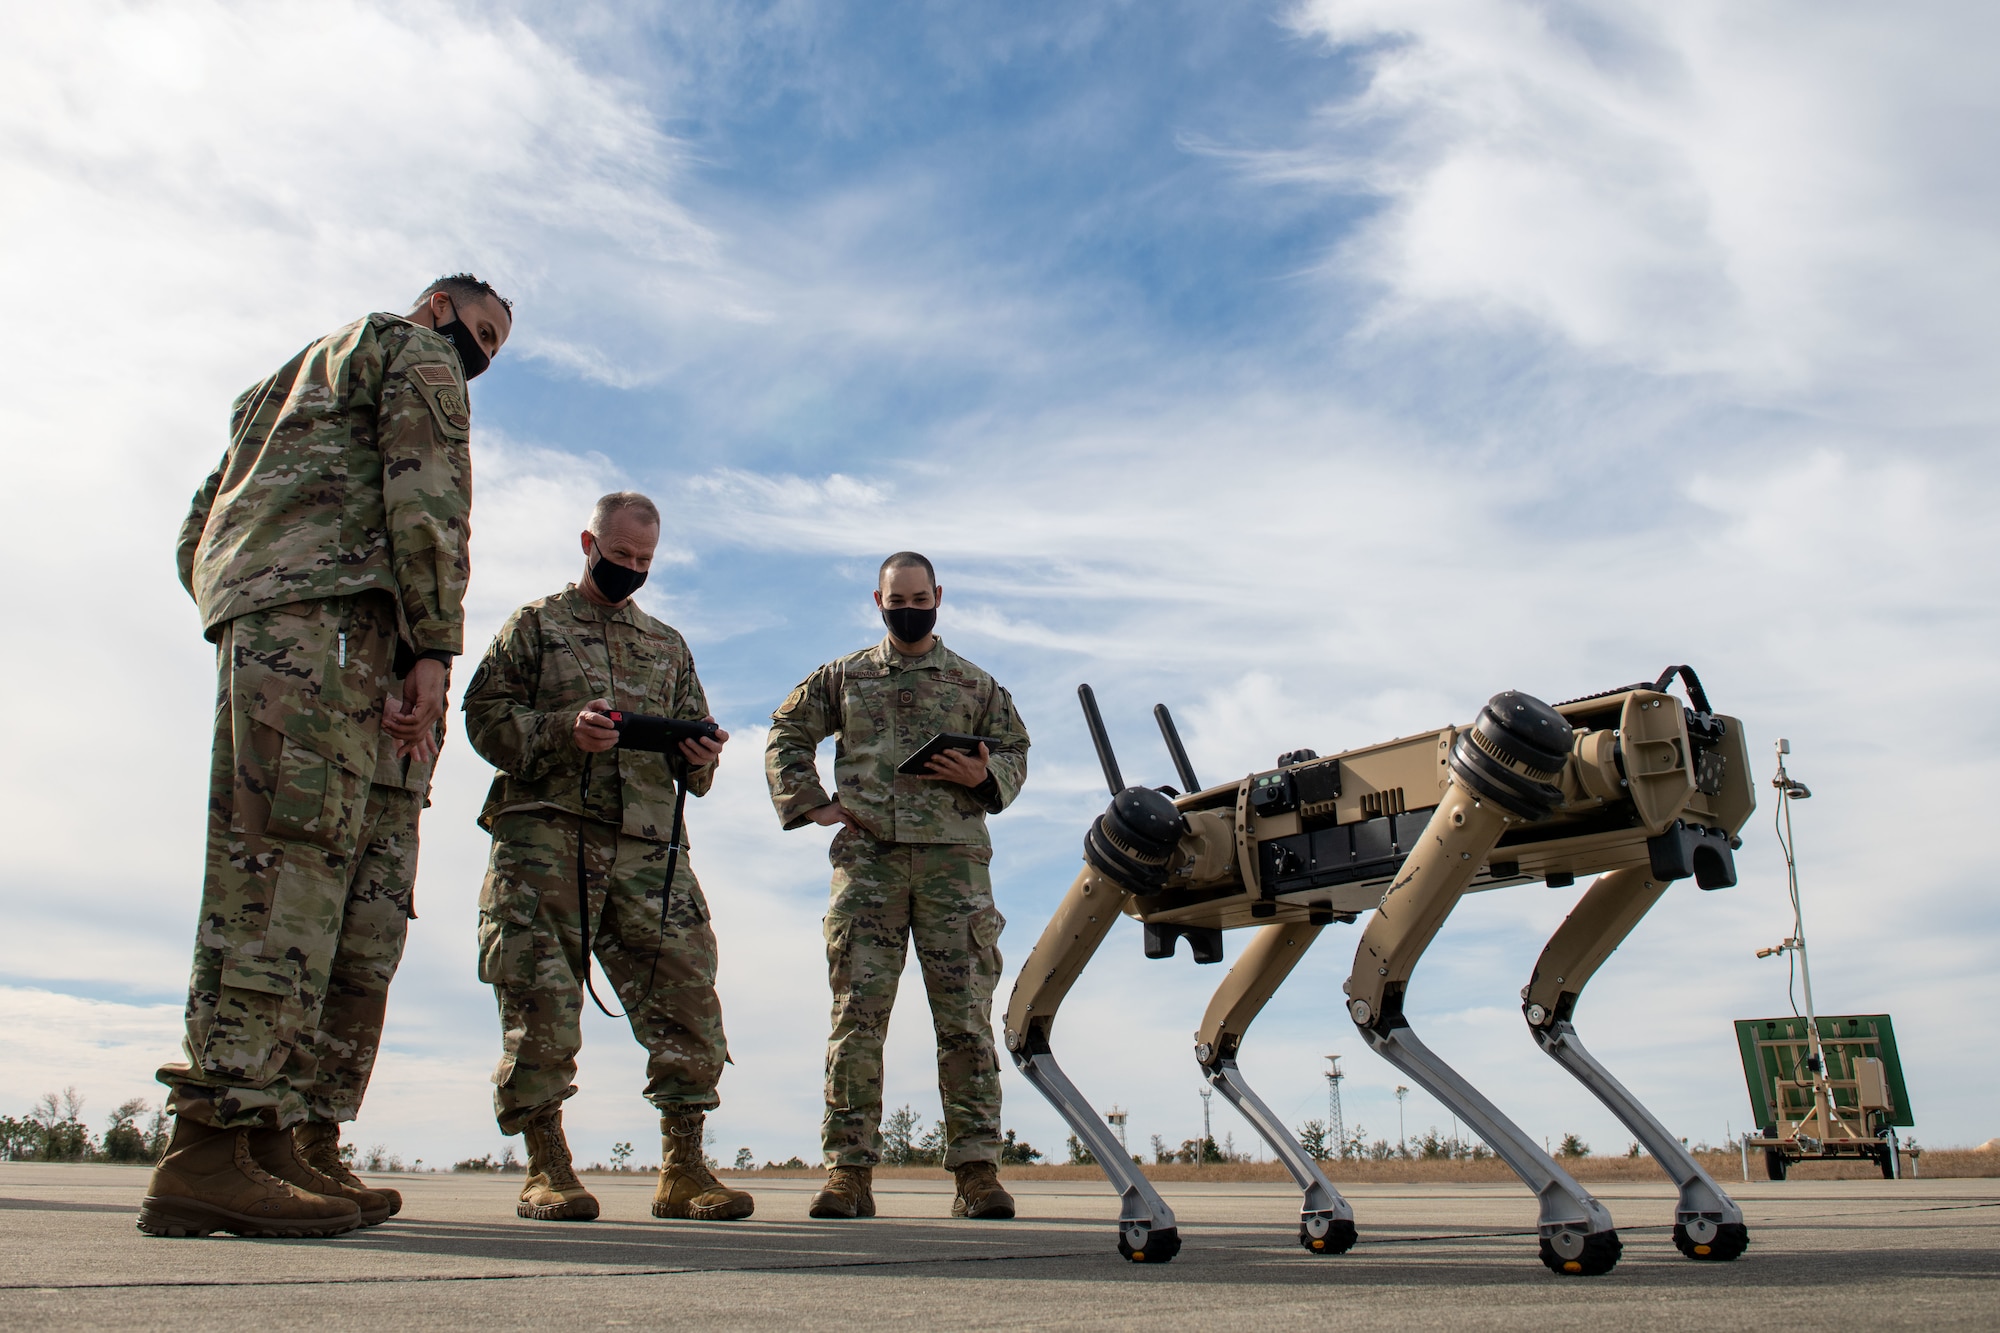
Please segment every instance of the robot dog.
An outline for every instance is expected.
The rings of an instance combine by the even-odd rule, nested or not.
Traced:
[[[1360,936],[1344,1008],[1370,1046],[1465,1120],[1538,1197],[1541,1260],[1557,1274],[1603,1274],[1615,1265],[1622,1249],[1609,1212],[1525,1133],[1419,1040],[1404,1016],[1408,980],[1423,952],[1464,893],[1539,880],[1560,888],[1583,874],[1599,874],[1545,948],[1520,996],[1535,1041],[1594,1094],[1648,1150],[1679,1190],[1673,1241],[1690,1259],[1734,1260],[1749,1243],[1741,1212],[1682,1146],[1581,1044],[1570,1019],[1582,987],[1673,881],[1692,877],[1703,890],[1734,885],[1736,835],[1756,807],[1741,724],[1713,712],[1694,672],[1680,665],[1657,679],[1552,706],[1515,691],[1494,696],[1472,722],[1322,758],[1307,749],[1282,755],[1275,769],[1208,789],[1199,784],[1164,704],[1154,711],[1185,794],[1124,784],[1088,684],[1078,691],[1113,801],[1085,835],[1084,867],[1023,966],[1005,1014],[1005,1043],[1019,1069],[1050,1101],[1121,1191],[1118,1251],[1132,1262],[1169,1262],[1181,1247],[1173,1214],[1056,1063],[1050,1042],[1058,1007],[1122,911],[1142,922],[1148,958],[1169,958],[1185,937],[1198,964],[1221,960],[1223,929],[1258,928],[1215,994],[1196,1034],[1195,1055],[1205,1078],[1246,1116],[1305,1193],[1298,1240],[1312,1254],[1344,1253],[1356,1240],[1351,1207],[1239,1073],[1236,1055],[1251,1023],[1326,925],[1373,913]],[[1691,707],[1666,692],[1679,675]]]

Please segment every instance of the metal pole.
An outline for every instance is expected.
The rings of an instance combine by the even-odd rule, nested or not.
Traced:
[[[1404,1121],[1404,1108],[1405,1100],[1409,1090],[1408,1086],[1400,1085],[1395,1088],[1395,1095],[1398,1102],[1399,1114],[1399,1151],[1404,1157],[1408,1157],[1406,1131]]]
[[[1197,1164],[1205,1166],[1212,1139],[1211,1118],[1211,1100],[1213,1093],[1212,1087],[1205,1085],[1199,1090],[1203,1105],[1203,1137],[1197,1153]]]
[[[1805,1001],[1809,1051],[1814,1065],[1815,1103],[1822,1137],[1831,1133],[1834,1113],[1828,1080],[1830,1076],[1818,1027],[1811,980],[1801,898],[1796,867],[1796,857],[1791,815],[1793,784],[1786,769],[1785,757],[1790,751],[1788,739],[1777,741],[1778,772],[1774,784],[1778,790],[1779,817],[1783,822],[1789,893],[1794,910],[1795,924],[1793,943],[1797,955]]]
[[[1795,914],[1795,935],[1812,1048],[1815,1055],[1819,1054],[1819,1041],[1802,908],[1794,851],[1787,859],[1788,888]],[[1779,762],[1779,790],[1780,810],[1785,826],[1787,849],[1795,849],[1791,815],[1790,784],[1781,752]]]
[[[1328,1139],[1331,1150],[1328,1157],[1346,1157],[1346,1140],[1339,1085],[1344,1076],[1339,1069],[1337,1055],[1330,1054],[1324,1057],[1328,1062],[1329,1068],[1325,1076],[1328,1084]]]

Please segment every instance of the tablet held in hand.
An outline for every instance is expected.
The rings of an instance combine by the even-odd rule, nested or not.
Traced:
[[[1000,743],[993,738],[946,732],[942,732],[933,736],[922,746],[899,764],[896,770],[899,775],[931,776],[928,766],[931,759],[949,750],[960,751],[976,757],[982,744],[988,746],[989,752]]]

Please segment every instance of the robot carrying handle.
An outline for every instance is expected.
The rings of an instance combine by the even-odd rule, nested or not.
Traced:
[[[1712,710],[1704,690],[1694,670],[1686,664],[1671,665],[1662,673],[1652,687],[1654,691],[1664,693],[1677,675],[1685,685],[1687,694],[1697,713],[1710,714]]]

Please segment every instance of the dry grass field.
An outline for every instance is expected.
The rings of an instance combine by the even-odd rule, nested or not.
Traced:
[[[1380,1184],[1513,1182],[1514,1174],[1495,1158],[1474,1161],[1435,1159],[1333,1162],[1326,1165],[1327,1176],[1337,1186],[1345,1182]],[[1278,1163],[1233,1163],[1201,1167],[1190,1165],[1146,1165],[1143,1169],[1148,1179],[1161,1182],[1278,1182],[1290,1179]],[[1917,1175],[1926,1179],[2000,1177],[2000,1151],[1984,1149],[1924,1149],[1919,1160]],[[1582,1181],[1650,1181],[1660,1179],[1659,1169],[1650,1157],[1592,1156],[1562,1160],[1565,1168]],[[1102,1173],[1095,1166],[1038,1165],[1003,1167],[1002,1177],[1018,1180],[1055,1181],[1103,1181]],[[1797,1163],[1790,1172],[1794,1179],[1880,1179],[1879,1169],[1867,1162]],[[1700,1154],[1701,1164],[1722,1183],[1742,1179],[1742,1158],[1734,1151]],[[719,1175],[772,1178],[816,1177],[824,1173],[820,1167],[719,1171]],[[944,1173],[938,1167],[877,1167],[877,1178],[936,1178]],[[1765,1179],[1761,1154],[1753,1151],[1750,1161],[1751,1180]]]

